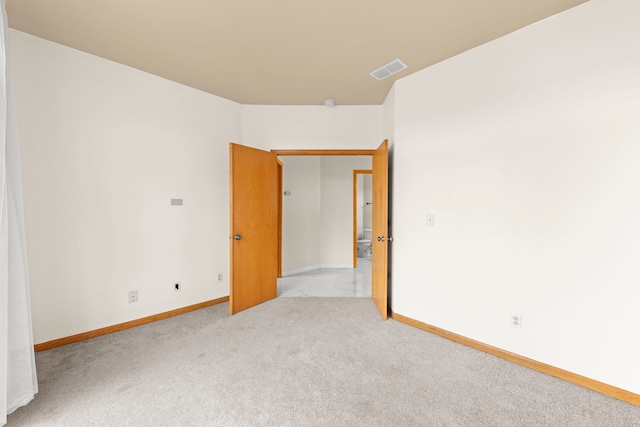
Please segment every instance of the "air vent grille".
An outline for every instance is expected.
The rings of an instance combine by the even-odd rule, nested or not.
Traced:
[[[383,66],[377,69],[369,74],[378,80],[381,80],[407,68],[408,67],[403,61],[398,58]]]

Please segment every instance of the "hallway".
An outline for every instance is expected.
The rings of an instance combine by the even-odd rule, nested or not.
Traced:
[[[281,278],[278,279],[278,297],[371,297],[371,260],[364,258],[358,258],[358,266],[356,269],[348,268],[342,268],[318,269]]]

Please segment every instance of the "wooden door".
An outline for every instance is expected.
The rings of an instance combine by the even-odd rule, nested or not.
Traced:
[[[388,142],[386,139],[373,154],[372,168],[373,172],[372,176],[373,198],[372,221],[373,230],[372,233],[372,297],[377,308],[382,318],[386,320],[388,315],[388,296],[387,285],[388,263]]]
[[[230,201],[231,213],[230,238],[231,246],[230,255],[231,259],[230,278],[230,315],[277,297],[278,256],[278,167],[276,154],[232,143],[230,143]]]

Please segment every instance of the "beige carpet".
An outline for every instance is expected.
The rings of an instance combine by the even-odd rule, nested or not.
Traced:
[[[229,318],[227,303],[148,325],[36,354],[40,391],[32,403],[9,416],[9,426],[640,426],[640,408],[519,366],[391,320],[380,321],[371,299],[280,298]]]

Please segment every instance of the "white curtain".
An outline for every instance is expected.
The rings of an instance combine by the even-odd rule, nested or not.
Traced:
[[[33,344],[24,224],[21,173],[18,138],[10,75],[8,28],[5,7],[6,0],[1,0],[2,27],[0,34],[0,276],[0,425],[4,425],[8,414],[31,401],[37,391],[37,382]]]

